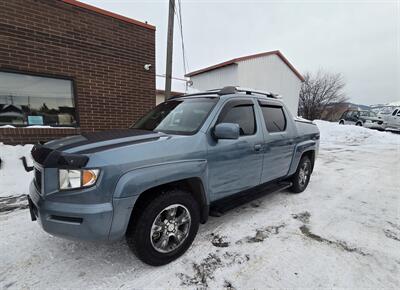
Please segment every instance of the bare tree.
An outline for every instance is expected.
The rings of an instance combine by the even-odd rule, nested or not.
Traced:
[[[335,103],[344,103],[347,99],[343,90],[345,86],[345,83],[341,74],[336,74],[322,71],[318,71],[315,75],[307,72],[304,76],[305,81],[302,85],[300,92],[299,107],[299,116],[312,120],[321,118],[322,114],[328,105]]]

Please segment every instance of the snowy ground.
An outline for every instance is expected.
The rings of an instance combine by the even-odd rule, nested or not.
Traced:
[[[299,196],[284,192],[269,195],[234,210],[219,218],[210,218],[207,224],[200,227],[199,233],[192,246],[184,256],[169,265],[156,268],[145,265],[131,254],[125,242],[106,244],[69,241],[51,236],[43,232],[35,222],[31,222],[28,211],[24,208],[0,214],[0,288],[33,288],[37,289],[72,288],[120,288],[125,289],[160,288],[167,289],[186,288],[190,289],[207,286],[211,289],[233,288],[238,289],[291,288],[387,288],[400,289],[400,136],[386,132],[379,132],[353,126],[345,126],[324,122],[318,122],[321,132],[321,149],[309,187]]]
[[[30,153],[33,145],[27,145],[23,146],[19,145],[15,146],[5,145],[2,143],[0,143],[0,159],[2,160],[1,164],[0,173],[0,197],[18,196],[23,194],[27,194],[27,190],[30,182],[33,177],[33,172],[26,172],[20,159],[22,157],[26,157],[28,164],[28,166],[32,166],[32,159]]]

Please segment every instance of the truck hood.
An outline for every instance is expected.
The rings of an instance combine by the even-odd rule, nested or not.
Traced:
[[[67,137],[45,143],[44,147],[62,152],[70,153],[85,154],[93,153],[108,149],[129,145],[137,143],[150,142],[159,139],[167,134],[135,129],[116,129],[118,130],[113,130],[97,132],[83,133],[80,135]]]

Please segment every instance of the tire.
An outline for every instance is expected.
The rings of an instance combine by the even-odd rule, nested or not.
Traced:
[[[358,122],[354,125],[358,126],[362,126],[364,125],[360,122]]]
[[[291,180],[291,182],[294,184],[288,189],[294,193],[300,193],[304,191],[307,187],[311,176],[312,168],[312,164],[310,158],[307,156],[303,156],[300,161],[297,169]],[[306,169],[306,172],[302,171]],[[306,174],[305,176],[303,175]]]
[[[340,125],[344,125],[344,121],[342,120],[340,120],[339,123]]]
[[[164,192],[158,195],[144,205],[137,214],[133,215],[134,219],[129,226],[126,234],[126,238],[128,245],[135,255],[145,263],[154,266],[159,266],[167,264],[176,259],[186,252],[192,243],[197,233],[199,226],[200,217],[198,204],[188,191],[173,189]],[[179,226],[177,224],[178,219],[185,220],[189,217],[189,221]],[[175,212],[176,216],[175,219],[170,215],[172,208],[176,208]],[[166,220],[169,224],[164,224]],[[165,248],[163,240],[167,246]],[[187,210],[188,214],[184,214]]]

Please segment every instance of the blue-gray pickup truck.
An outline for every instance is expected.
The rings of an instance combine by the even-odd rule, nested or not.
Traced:
[[[272,94],[233,87],[176,97],[157,106],[128,129],[89,133],[35,145],[31,151],[34,162],[34,178],[30,186],[28,200],[32,220],[37,220],[47,233],[68,238],[92,240],[115,240],[125,237],[130,248],[143,261],[151,265],[163,265],[177,258],[187,250],[196,236],[200,223],[205,223],[210,215],[221,215],[235,205],[248,201],[264,193],[286,189],[296,193],[304,191],[309,183],[319,145],[319,130],[315,124],[307,120],[294,118],[279,98]]]

